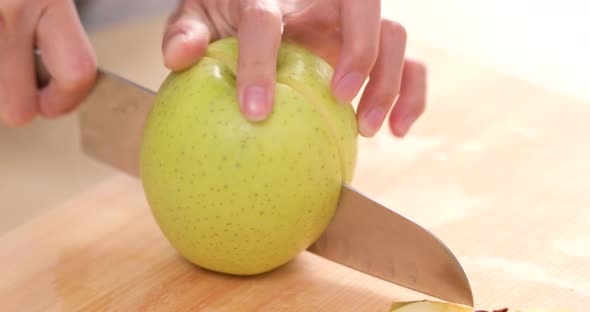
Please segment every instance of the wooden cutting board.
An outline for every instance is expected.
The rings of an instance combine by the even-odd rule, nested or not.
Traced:
[[[449,245],[464,266],[473,286],[477,307],[489,309],[502,307],[562,309],[584,312],[590,311],[590,127],[590,105],[549,92],[489,69],[413,42],[408,51],[428,62],[430,74],[429,108],[409,137],[403,140],[393,139],[386,128],[374,139],[361,139],[359,160],[354,186],[430,229]],[[164,239],[149,212],[138,180],[120,174],[78,196],[0,238],[0,311],[182,311],[386,311],[392,301],[422,299],[426,297],[354,271],[305,252],[287,265],[273,272],[252,278],[231,277],[204,271],[184,261]],[[101,64],[155,90],[166,73],[160,64],[159,43],[163,18],[118,27],[92,36]]]

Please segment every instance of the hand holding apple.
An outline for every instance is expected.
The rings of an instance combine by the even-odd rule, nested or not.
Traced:
[[[278,50],[282,39],[300,44],[324,58],[335,70],[330,87],[334,95],[343,101],[349,102],[357,95],[367,78],[370,78],[360,99],[356,117],[360,134],[369,137],[374,135],[380,128],[391,109],[389,124],[394,134],[402,138],[424,110],[426,87],[425,68],[421,63],[405,59],[406,32],[400,24],[381,18],[380,0],[302,0],[298,1],[286,0],[183,0],[171,18],[163,42],[164,62],[169,69],[179,71],[197,63],[205,53],[209,43],[229,36],[237,36],[240,53],[237,68],[237,92],[241,112],[251,121],[265,120],[272,111],[276,77],[276,63]]]

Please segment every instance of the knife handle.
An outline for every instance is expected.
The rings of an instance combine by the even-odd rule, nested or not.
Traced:
[[[41,53],[39,49],[35,49],[34,54],[35,71],[37,83],[38,88],[42,88],[46,86],[49,82],[51,80],[51,76],[45,66],[42,59]]]

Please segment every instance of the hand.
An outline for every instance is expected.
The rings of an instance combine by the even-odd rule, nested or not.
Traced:
[[[241,110],[248,119],[255,121],[264,120],[272,110],[277,52],[282,37],[303,45],[324,58],[335,68],[332,84],[333,94],[344,101],[350,101],[357,96],[365,81],[369,79],[356,111],[360,134],[367,137],[373,136],[381,127],[390,110],[389,124],[394,134],[402,138],[424,110],[426,89],[426,69],[420,62],[405,59],[406,33],[402,25],[381,18],[380,0],[309,0],[305,1],[281,0],[183,0],[176,11],[171,17],[163,41],[164,64],[171,70],[181,70],[197,62],[204,53],[209,42],[225,37],[238,35],[239,54],[237,77],[238,95]],[[281,35],[281,23],[285,27]]]
[[[72,0],[1,0],[0,5],[0,121],[12,126],[24,125],[39,115],[46,117],[56,117],[72,110],[81,102],[94,83],[96,75],[96,59],[79,19]],[[34,48],[39,48],[46,68],[52,78],[47,85],[40,90],[37,85],[34,67]]]

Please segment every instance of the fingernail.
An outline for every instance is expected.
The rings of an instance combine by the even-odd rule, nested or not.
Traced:
[[[249,120],[254,121],[261,121],[265,119],[268,113],[267,96],[266,90],[262,87],[258,86],[251,86],[246,88],[244,93],[242,107],[243,112]]]
[[[165,47],[165,52],[168,53],[172,53],[174,50],[176,46],[180,46],[184,40],[186,42],[186,38],[184,33],[181,32],[174,35],[169,39],[168,40]]]
[[[170,38],[169,38],[164,47],[163,51],[164,57],[165,66],[171,69],[176,69],[176,64],[181,57],[182,59],[182,48],[183,42],[187,40],[183,33],[179,33]]]
[[[370,137],[375,135],[379,129],[384,118],[384,110],[381,106],[377,106],[372,108],[366,113],[364,115],[361,119],[359,126],[359,130],[362,135]]]
[[[194,42],[197,38],[194,32],[184,31],[186,32],[180,32],[169,38],[163,52],[165,66],[169,69],[175,71],[183,70],[194,62],[194,58],[191,53],[194,48]]]
[[[334,94],[336,97],[343,101],[352,101],[357,94],[361,87],[364,81],[364,76],[360,73],[356,72],[352,72],[347,74],[338,81],[335,87]]]
[[[394,124],[394,127],[398,135],[402,136],[402,137],[406,135],[409,129],[412,125],[414,122],[416,118],[414,115],[407,115]]]

